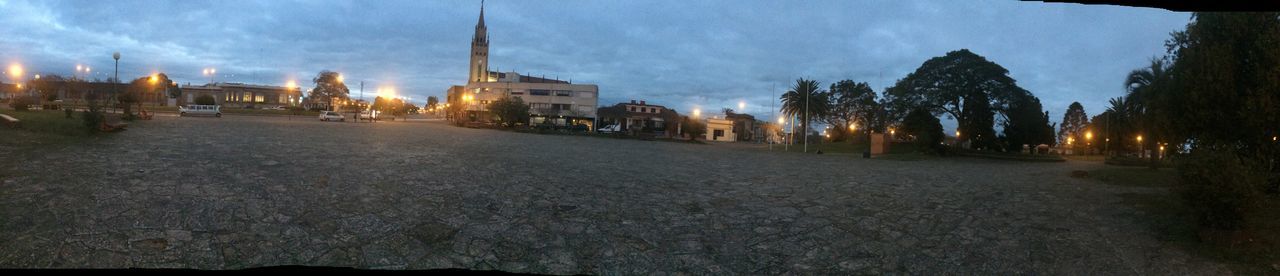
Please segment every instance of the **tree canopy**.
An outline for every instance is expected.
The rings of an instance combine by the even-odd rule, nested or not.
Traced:
[[[838,138],[842,137],[849,132],[848,126],[855,124],[862,129],[877,128],[879,120],[877,116],[880,108],[876,101],[877,95],[866,82],[855,82],[851,80],[841,80],[831,85],[829,92],[829,108],[825,121],[833,127],[831,132]]]
[[[1064,116],[1060,124],[1060,129],[1058,135],[1058,140],[1065,143],[1069,141],[1080,142],[1084,141],[1085,135],[1089,122],[1089,118],[1082,105],[1078,102],[1073,102],[1064,113]]]
[[[807,133],[810,128],[810,123],[817,118],[825,117],[829,109],[829,96],[827,92],[822,90],[818,81],[799,78],[796,82],[789,90],[781,95],[782,104],[781,111],[791,116],[797,116],[800,118],[802,130]]]
[[[530,108],[520,97],[503,97],[489,103],[487,108],[499,119],[501,123],[507,126],[514,126],[521,123],[528,123],[530,115]]]
[[[924,108],[936,116],[944,114],[960,123],[961,140],[975,139],[975,146],[993,145],[995,140],[993,127],[997,113],[1002,115],[1002,120],[1008,120],[1008,111],[1011,103],[1021,97],[1031,95],[1027,91],[1017,86],[1005,68],[965,49],[961,49],[927,60],[915,71],[885,90],[886,102],[891,112],[899,113],[912,111],[917,108]],[[892,117],[901,117],[900,113]]]
[[[331,99],[348,99],[350,91],[343,81],[339,73],[326,70],[319,73],[313,80],[315,87],[310,90],[307,97],[310,101],[330,103]]]

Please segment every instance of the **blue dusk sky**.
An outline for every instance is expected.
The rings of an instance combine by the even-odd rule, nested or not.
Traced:
[[[926,60],[964,47],[1007,68],[1019,85],[1038,96],[1056,123],[1071,102],[1080,101],[1091,116],[1104,110],[1107,99],[1123,95],[1124,75],[1165,52],[1163,44],[1171,32],[1185,28],[1191,14],[1150,8],[1006,1],[597,1],[574,0],[540,1],[495,0],[486,2],[485,17],[490,36],[491,69],[600,85],[601,107],[634,99],[675,108],[683,114],[697,107],[706,113],[746,103],[746,112],[769,119],[778,95],[799,77],[817,79],[825,85],[844,79],[870,83],[877,93],[919,67]],[[391,87],[421,105],[428,96],[443,96],[448,87],[466,81],[469,47],[481,1],[28,1],[0,0],[0,62],[23,65],[28,73],[73,75],[77,64],[92,68],[91,77],[106,79],[112,68],[111,52],[121,52],[120,75],[125,80],[160,71],[183,83],[201,84],[210,80],[201,69],[217,68],[213,81],[281,85],[294,79],[306,90],[320,70],[341,71],[356,95],[363,80],[367,99],[380,87]]]

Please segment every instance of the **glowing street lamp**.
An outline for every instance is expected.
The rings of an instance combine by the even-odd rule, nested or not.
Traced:
[[[700,109],[694,109],[692,113],[692,114],[695,118],[700,116]]]
[[[856,127],[856,123],[851,123],[849,126],[849,130],[852,131],[856,131],[857,125]]]
[[[344,76],[342,74],[338,74],[336,78],[336,79],[339,83],[343,83],[344,81]]]
[[[24,71],[23,67],[19,64],[16,63],[9,65],[8,72],[11,78],[18,78],[22,76],[24,72]]]
[[[1139,134],[1136,138],[1136,141],[1139,143],[1141,143],[1143,139],[1144,138],[1140,135]]]
[[[745,110],[745,102],[743,101],[744,102],[739,102],[738,106],[739,108],[739,112],[744,112]]]

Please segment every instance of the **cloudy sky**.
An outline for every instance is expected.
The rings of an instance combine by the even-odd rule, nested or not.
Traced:
[[[670,106],[684,113],[694,108],[716,110],[745,102],[747,112],[770,118],[772,101],[798,77],[814,78],[826,85],[841,79],[869,82],[878,92],[921,65],[925,60],[964,47],[1009,69],[1020,85],[1040,97],[1056,122],[1071,101],[1080,101],[1091,115],[1103,110],[1107,99],[1122,95],[1124,75],[1164,52],[1163,43],[1170,32],[1184,28],[1191,15],[1150,8],[988,1],[681,1],[488,0],[485,12],[491,39],[491,69],[525,73],[600,85],[601,106],[633,99]],[[470,40],[480,7],[480,1],[32,1],[0,0],[0,62],[23,65],[29,73],[74,75],[76,65],[90,66],[94,76],[105,79],[111,71],[111,52],[121,52],[120,75],[124,80],[160,71],[183,83],[205,83],[202,68],[217,68],[216,81],[282,85],[292,79],[308,89],[315,74],[323,69],[342,72],[356,93],[362,80],[369,98],[378,87],[392,87],[420,104],[430,95],[441,96],[450,85],[466,82]]]

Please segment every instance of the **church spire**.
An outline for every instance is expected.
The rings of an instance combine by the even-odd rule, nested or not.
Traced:
[[[484,18],[484,0],[482,0],[482,2],[479,19],[477,25],[478,28],[483,28],[485,27]]]
[[[488,49],[489,43],[487,33],[487,29],[484,22],[484,1],[482,0],[482,4],[479,19],[476,26],[471,47],[471,58],[469,83],[480,82],[488,82],[489,78]]]

